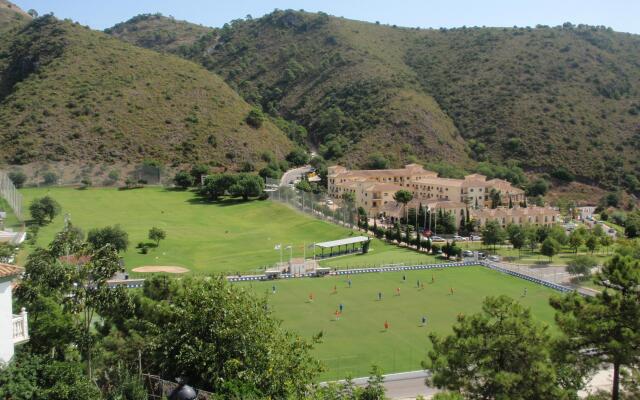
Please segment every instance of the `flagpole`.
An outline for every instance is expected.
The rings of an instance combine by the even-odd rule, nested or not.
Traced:
[[[306,242],[303,242],[303,262],[307,261],[306,260]]]

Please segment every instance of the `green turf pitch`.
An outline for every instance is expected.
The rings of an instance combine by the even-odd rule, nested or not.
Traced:
[[[92,228],[119,224],[129,233],[130,247],[124,255],[127,268],[148,265],[160,265],[181,266],[200,273],[246,273],[259,272],[258,267],[272,264],[280,260],[280,252],[273,249],[280,242],[283,248],[291,243],[294,257],[302,257],[305,252],[303,248],[306,242],[306,255],[311,256],[309,246],[314,242],[340,239],[352,234],[351,230],[326,222],[318,220],[280,204],[266,201],[203,203],[192,192],[170,191],[160,188],[150,188],[120,191],[113,188],[80,190],[72,188],[21,189],[24,199],[24,209],[28,211],[28,206],[34,198],[50,195],[62,205],[62,213],[51,223],[40,229],[37,245],[45,245],[51,241],[55,233],[63,228],[64,214],[69,213],[73,224],[87,231]],[[360,258],[352,255],[325,261],[330,263],[335,261],[339,266],[388,263],[394,260],[417,262],[433,262],[432,257],[374,240],[371,246],[371,254]],[[162,241],[159,248],[153,249],[147,254],[142,254],[135,248],[138,242],[148,242],[147,236],[149,229],[155,225],[167,231],[167,239]],[[285,261],[289,256],[289,250],[283,250],[283,257]],[[20,260],[24,261],[25,251]]]
[[[487,296],[505,294],[520,301],[532,310],[534,317],[542,323],[553,324],[553,311],[548,302],[549,296],[556,291],[482,267],[455,268],[386,273],[374,273],[345,276],[245,283],[237,283],[268,297],[270,306],[277,317],[283,320],[283,326],[309,338],[319,332],[323,332],[323,341],[315,350],[316,356],[323,361],[327,369],[320,379],[338,379],[347,376],[366,376],[372,364],[377,364],[386,373],[421,369],[420,362],[425,359],[429,343],[428,332],[449,333],[458,313],[470,314],[479,311],[482,300]],[[344,310],[338,321],[334,314],[342,302]],[[421,316],[427,316],[427,327],[421,326]],[[417,280],[424,284],[424,289],[417,288]],[[379,291],[384,295],[378,302],[377,295]],[[384,329],[385,320],[389,323],[389,329]],[[348,279],[352,279],[352,287],[348,288]],[[309,301],[310,293],[314,294],[314,301]],[[272,285],[276,285],[276,293],[272,293]],[[452,287],[455,294],[449,294]],[[400,295],[395,294],[400,287]],[[528,293],[523,296],[525,287]]]

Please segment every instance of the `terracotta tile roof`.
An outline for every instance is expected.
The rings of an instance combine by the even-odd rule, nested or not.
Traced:
[[[19,267],[14,265],[4,264],[0,263],[0,278],[7,277],[16,276],[23,272],[23,269]]]
[[[495,209],[489,209],[487,208],[479,210],[471,210],[471,215],[478,217],[504,217],[527,216],[546,216],[559,215],[559,211],[553,208],[531,206],[533,207],[515,207],[511,209],[504,207],[499,207]]]
[[[446,178],[432,177],[411,183],[417,183],[417,184],[438,186],[461,187],[465,181],[458,179]]]
[[[396,191],[400,190],[405,189],[407,189],[399,185],[391,183],[375,183],[372,185],[367,187],[366,190],[369,191]]]
[[[370,177],[405,177],[414,175],[429,176],[436,177],[437,173],[432,171],[428,171],[418,164],[410,164],[404,167],[406,168],[394,169],[370,170],[350,170],[340,166],[329,167],[329,176],[336,177],[347,178]]]
[[[474,185],[483,186],[486,184],[487,180],[486,176],[479,174],[472,174],[464,177],[464,186],[472,186]]]
[[[512,194],[516,194],[525,193],[522,189],[515,187],[509,182],[505,180],[499,179],[492,179],[488,181],[487,180],[487,185],[491,186],[506,193],[507,192]]]

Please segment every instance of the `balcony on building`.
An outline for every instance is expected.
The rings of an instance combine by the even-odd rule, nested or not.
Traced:
[[[28,318],[26,310],[23,307],[20,314],[14,315],[12,319],[13,333],[13,343],[18,344],[23,343],[29,340],[28,325]]]

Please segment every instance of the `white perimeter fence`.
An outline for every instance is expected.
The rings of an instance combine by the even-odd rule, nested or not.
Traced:
[[[4,198],[13,211],[17,218],[21,221],[23,221],[22,214],[22,196],[15,187],[13,183],[9,178],[8,174],[4,171],[0,171],[0,197]]]

